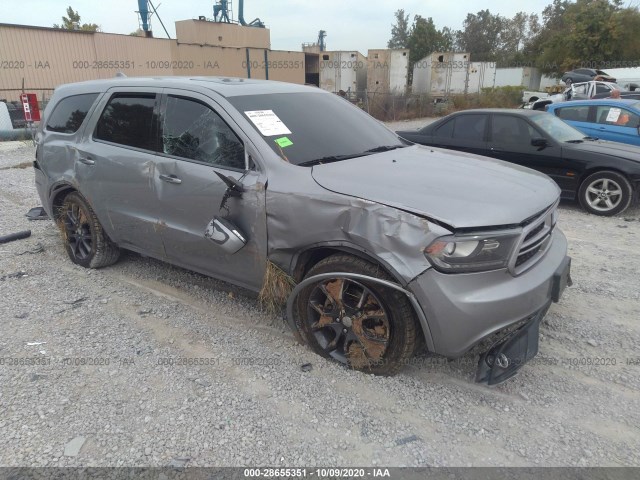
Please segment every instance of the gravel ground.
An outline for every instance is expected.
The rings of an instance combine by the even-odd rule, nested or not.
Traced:
[[[324,360],[294,342],[282,320],[261,312],[253,295],[229,285],[134,254],[125,254],[114,267],[90,271],[73,265],[66,256],[55,226],[49,221],[29,222],[23,215],[39,203],[33,182],[33,147],[23,143],[0,144],[0,235],[31,228],[32,238],[0,245],[0,360],[0,466],[340,466],[623,466],[640,466],[640,365],[629,360],[640,356],[640,299],[637,280],[640,269],[640,209],[635,207],[616,219],[587,215],[570,203],[560,206],[560,226],[569,238],[575,286],[566,290],[561,302],[552,306],[543,327],[539,356],[511,380],[493,389],[472,383],[477,358],[471,354],[453,363],[423,356],[394,378],[382,378],[351,371]],[[203,359],[200,365],[168,365],[182,358]],[[400,122],[391,128],[405,128],[408,122]],[[310,371],[300,369],[307,362],[313,365]]]

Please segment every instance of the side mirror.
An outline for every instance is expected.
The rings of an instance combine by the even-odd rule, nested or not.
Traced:
[[[220,247],[228,254],[234,254],[244,247],[246,245],[247,241],[243,235],[235,225],[226,219],[219,217],[215,217],[207,226],[205,232],[205,238],[207,238]]]
[[[537,138],[532,138],[531,143],[532,146],[542,148],[543,148],[549,145],[546,139],[541,137],[535,137]]]

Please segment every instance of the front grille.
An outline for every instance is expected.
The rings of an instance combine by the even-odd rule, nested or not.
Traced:
[[[525,227],[522,234],[522,239],[516,252],[515,258],[512,261],[512,265],[511,270],[514,275],[518,275],[532,267],[542,258],[547,251],[551,243],[553,231],[556,223],[557,215],[557,203]]]

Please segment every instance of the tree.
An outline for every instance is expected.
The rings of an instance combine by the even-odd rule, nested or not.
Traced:
[[[538,66],[546,73],[559,76],[565,71],[580,67],[603,68],[610,66],[626,66],[624,62],[632,62],[637,60],[640,49],[637,40],[637,33],[640,26],[640,12],[637,7],[622,7],[622,0],[576,0],[575,3],[567,0],[555,0],[543,11],[543,25],[531,44],[531,52],[536,55]]]
[[[53,28],[69,30],[75,30],[92,31],[94,32],[99,31],[99,26],[96,24],[80,24],[81,18],[78,12],[73,10],[71,6],[66,9],[67,17],[63,16],[62,19],[62,25],[54,24]]]
[[[388,42],[388,48],[393,49],[402,49],[407,48],[409,37],[409,15],[405,15],[405,11],[402,9],[395,11],[396,23],[392,25],[391,38]]]
[[[490,61],[495,60],[496,54],[498,53],[501,41],[500,34],[505,25],[505,19],[499,15],[493,15],[488,9],[479,11],[476,15],[469,13],[464,22],[463,30],[458,32],[456,44],[458,49],[465,52],[470,52],[472,61]]]
[[[432,18],[425,19],[419,15],[416,15],[410,31],[408,46],[410,50],[410,62],[413,64],[431,53],[442,50],[442,36],[441,32],[437,30]]]

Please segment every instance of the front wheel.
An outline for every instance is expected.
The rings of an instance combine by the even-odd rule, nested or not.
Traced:
[[[101,268],[115,263],[119,257],[119,248],[108,238],[94,212],[83,197],[78,193],[73,192],[66,196],[60,209],[57,218],[63,237],[67,253],[73,262],[86,268]]]
[[[418,341],[419,329],[410,303],[404,294],[377,284],[344,278],[322,280],[303,289],[297,297],[295,321],[299,334],[315,353],[342,363],[354,369],[381,375],[394,375],[413,356]],[[378,267],[357,257],[339,254],[324,259],[311,269],[305,277],[334,272],[361,274],[390,281],[389,276]]]
[[[579,200],[581,205],[587,212],[603,216],[612,216],[622,212],[627,209],[631,202],[633,195],[633,190],[628,180],[622,175],[616,172],[610,171],[601,171],[589,175],[581,184],[579,191]]]

